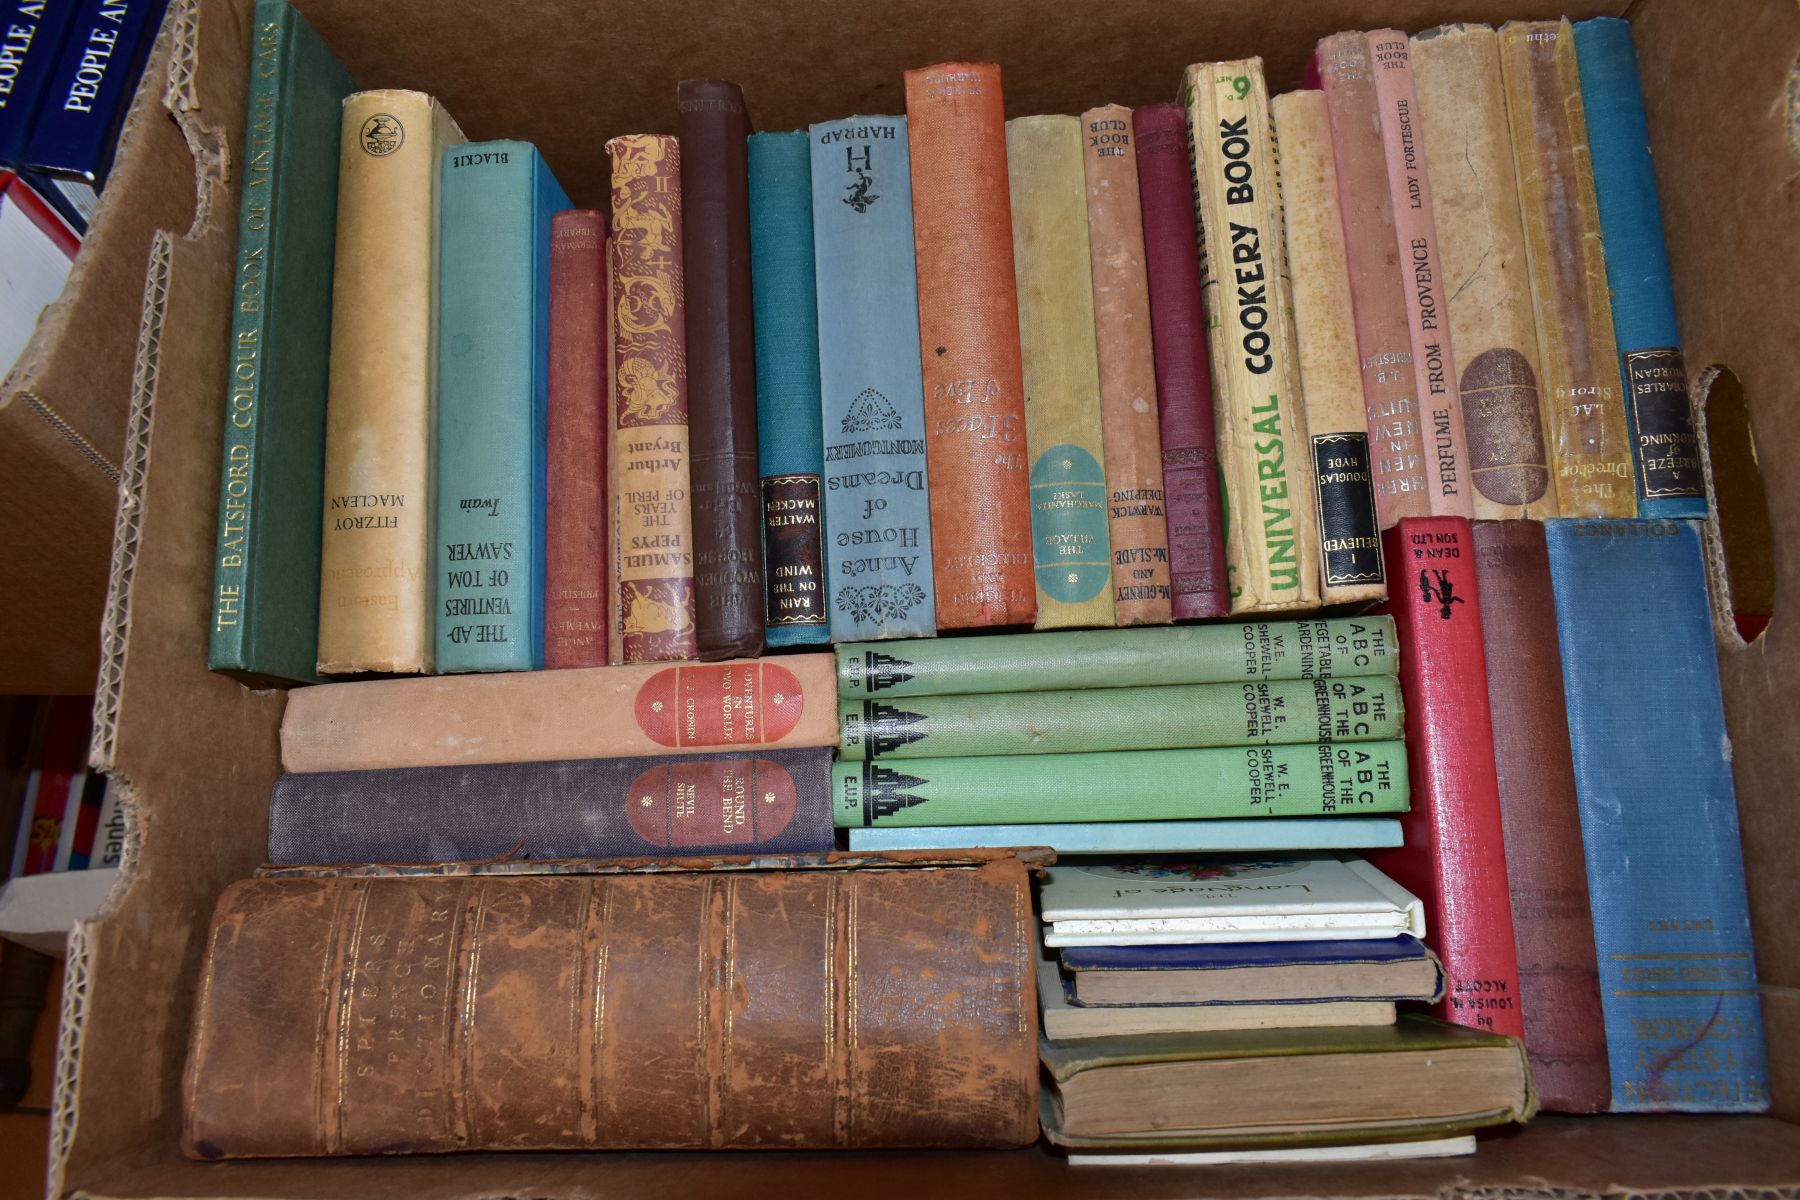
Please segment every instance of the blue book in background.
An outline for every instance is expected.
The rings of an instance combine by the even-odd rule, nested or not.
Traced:
[[[1403,845],[1400,822],[1395,818],[1334,816],[1321,818],[1258,818],[968,826],[869,827],[849,829],[849,848],[853,851],[927,850],[1027,846],[1044,846],[1063,854],[1119,854],[1192,853],[1220,851],[1282,851],[1389,848]]]
[[[111,164],[120,132],[163,15],[168,0],[80,0],[29,136],[22,166],[46,178],[52,189],[79,213],[83,224],[90,219]]]
[[[1700,534],[1694,521],[1560,519],[1545,522],[1577,791],[1595,929],[1615,1111],[1762,1111],[1768,1107],[1768,1082],[1737,813]]]
[[[936,634],[922,373],[919,359],[917,289],[906,118],[858,116],[810,126],[811,178],[825,464],[827,567],[832,642],[932,636]]]
[[[1404,936],[1365,940],[1122,946],[1064,947],[1058,951],[1069,1000],[1083,1007],[1158,1005],[1211,1005],[1389,1001],[1436,1002],[1445,986],[1441,964],[1417,937]]]
[[[39,110],[79,4],[77,0],[5,0],[0,3],[0,168],[15,169],[21,164],[35,116]]]
[[[757,399],[758,447],[762,489],[767,645],[784,646],[827,643],[830,635],[824,550],[825,528],[822,488],[823,448],[820,401],[819,329],[816,305],[809,136],[807,131],[751,134],[748,140],[748,176]]]
[[[1699,517],[1707,512],[1701,457],[1682,354],[1641,87],[1630,22],[1616,18],[1599,18],[1576,23],[1573,28],[1615,329],[1627,399],[1638,490],[1638,514],[1643,517]]]
[[[542,669],[544,660],[544,577],[550,224],[554,213],[571,205],[534,145],[520,141],[491,141],[450,147],[441,159],[435,566],[436,660],[440,673]]]

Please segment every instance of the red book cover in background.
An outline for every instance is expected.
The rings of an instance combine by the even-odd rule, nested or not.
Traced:
[[[545,663],[547,670],[606,665],[608,599],[606,393],[607,331],[606,220],[597,210],[569,210],[553,216],[550,259],[545,624]]]
[[[46,873],[56,869],[64,822],[76,820],[89,745],[92,697],[60,697],[54,700],[39,764],[33,772],[27,802],[30,807],[29,838],[19,875]]]
[[[1390,571],[1390,600],[1385,609],[1395,617],[1401,653],[1401,678],[1413,806],[1403,819],[1404,847],[1371,853],[1368,860],[1423,900],[1426,912],[1426,939],[1442,960],[1447,981],[1440,1015],[1456,1023],[1522,1038],[1524,1031],[1493,740],[1472,523],[1461,517],[1404,517],[1384,534],[1384,555]]]

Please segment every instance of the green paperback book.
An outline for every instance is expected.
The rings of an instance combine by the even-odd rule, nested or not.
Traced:
[[[1176,686],[841,700],[839,751],[844,758],[885,759],[1121,751],[1264,744],[1292,744],[1387,740],[1402,737],[1402,701],[1397,680],[1390,676],[1361,677]]]
[[[257,0],[253,22],[245,141],[239,168],[242,184],[228,377],[226,381],[218,531],[208,666],[254,682],[308,682],[316,679],[323,469],[341,106],[356,84],[312,27],[283,0]]]
[[[833,767],[833,820],[838,827],[963,825],[1380,814],[1407,811],[1410,793],[1404,742],[1397,741],[1008,756],[861,761],[840,760]]]
[[[1150,628],[1048,632],[893,642],[840,644],[836,649],[840,697],[937,695],[1148,686],[1396,675],[1400,657],[1391,616],[1369,616]]]

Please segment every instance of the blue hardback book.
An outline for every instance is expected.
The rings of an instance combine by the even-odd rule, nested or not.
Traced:
[[[815,289],[810,135],[805,131],[751,134],[748,140],[748,177],[757,398],[758,445],[763,512],[766,643],[771,646],[825,644],[830,636],[824,549],[823,446],[820,400],[819,328]]]
[[[1614,324],[1626,394],[1638,490],[1639,517],[1705,516],[1707,509],[1700,452],[1680,342],[1644,105],[1630,23],[1619,18],[1598,18],[1573,25]]]
[[[1578,799],[1593,913],[1615,1111],[1761,1111],[1768,1105],[1768,1083],[1736,805],[1702,549],[1697,523],[1686,521],[1560,519],[1545,522]]]
[[[1261,818],[967,826],[870,827],[849,829],[849,848],[853,851],[924,850],[1045,845],[1063,854],[1185,853],[1219,851],[1279,851],[1390,848],[1402,845],[1400,821],[1392,818],[1339,816],[1320,818]]]
[[[146,60],[157,35],[167,0],[80,0],[27,142],[23,165],[48,178],[55,189],[88,220],[111,165],[119,134]]]
[[[919,353],[910,164],[905,117],[859,116],[810,126],[811,168],[825,465],[826,551],[832,642],[931,636],[936,634],[922,374]]]
[[[1170,945],[1063,947],[1059,953],[1063,969],[1076,972],[1087,970],[1209,970],[1272,966],[1353,963],[1387,963],[1429,959],[1430,953],[1418,938],[1403,934],[1394,938],[1341,941],[1258,942]]]
[[[34,119],[42,104],[80,0],[5,0],[0,5],[0,167],[15,169],[21,164]]]
[[[550,227],[553,214],[571,205],[534,145],[520,141],[493,141],[449,147],[441,157],[435,564],[436,662],[440,673],[539,669],[543,666],[549,268]]]

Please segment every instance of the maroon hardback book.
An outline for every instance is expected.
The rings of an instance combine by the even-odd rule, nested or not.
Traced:
[[[1169,101],[1133,111],[1159,412],[1174,619],[1226,616],[1229,611],[1206,328],[1202,308],[1196,222],[1186,114],[1180,105]]]
[[[1404,517],[1384,534],[1384,556],[1391,574],[1389,610],[1396,620],[1412,800],[1411,810],[1403,819],[1404,847],[1369,854],[1370,861],[1425,902],[1427,944],[1437,952],[1445,969],[1445,995],[1440,1014],[1449,1021],[1514,1036],[1523,1036],[1522,1008],[1495,763],[1472,523],[1460,517]]]
[[[1611,1090],[1586,869],[1564,696],[1555,607],[1543,524],[1530,520],[1475,521],[1473,528],[1494,747],[1525,1022],[1525,1043],[1537,1092],[1545,1109],[1573,1112],[1606,1110]]]
[[[764,649],[765,607],[762,567],[762,516],[757,434],[749,236],[747,138],[751,130],[742,92],[736,84],[713,80],[688,80],[679,85],[686,350],[692,454],[690,468],[698,653],[705,660],[756,657]]]
[[[606,550],[607,418],[605,396],[607,342],[606,219],[596,210],[570,210],[554,215],[551,229],[548,389],[548,437],[545,587],[545,664],[548,669],[605,666],[607,654],[608,557]]]

